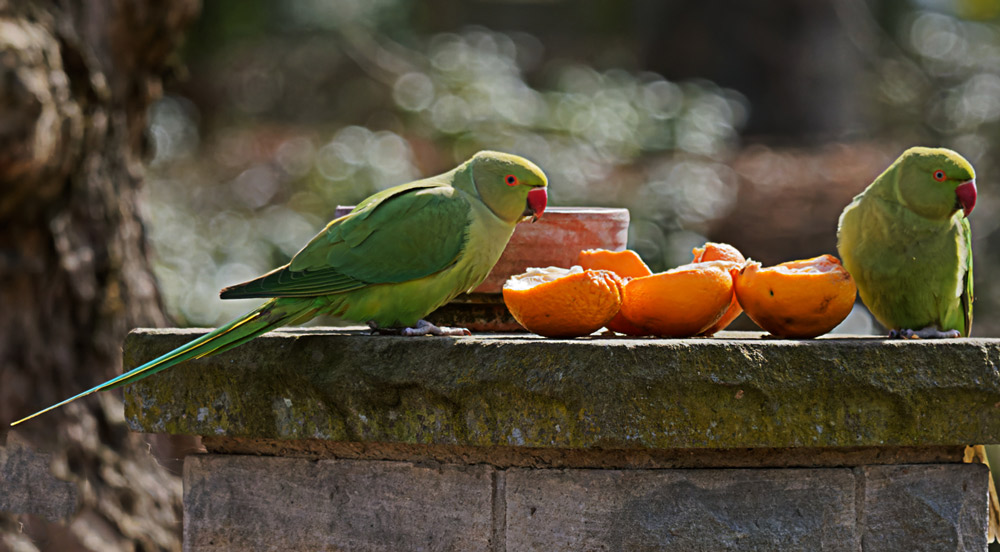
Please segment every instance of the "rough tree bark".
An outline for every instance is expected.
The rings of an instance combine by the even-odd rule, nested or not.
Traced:
[[[141,162],[147,107],[159,96],[162,77],[169,72],[181,32],[199,10],[198,0],[0,0],[0,427],[0,454],[16,441],[22,449],[50,454],[50,472],[74,484],[76,499],[66,521],[52,521],[35,514],[0,512],[0,549],[147,550],[180,548],[180,481],[157,463],[142,437],[129,433],[122,420],[120,397],[105,394],[72,404],[6,433],[10,421],[94,385],[121,371],[121,341],[130,327],[163,325],[165,320],[149,265],[135,199],[143,174]],[[5,485],[0,472],[0,494],[14,487]]]

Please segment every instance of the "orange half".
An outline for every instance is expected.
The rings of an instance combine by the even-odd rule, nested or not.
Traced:
[[[652,272],[636,252],[631,250],[615,251],[604,249],[581,250],[578,256],[578,263],[583,269],[606,270],[612,271],[622,278],[631,278],[649,276]]]
[[[746,313],[758,326],[776,336],[794,338],[811,338],[827,333],[844,320],[851,311],[855,302],[856,288],[854,281],[836,257],[827,254],[814,258],[787,262],[763,269],[759,263],[751,261],[735,276],[735,290],[737,298]]]
[[[615,251],[604,249],[590,249],[579,252],[578,263],[583,269],[608,270],[613,272],[622,278],[624,283],[628,279],[651,275],[652,272],[638,254],[633,250]],[[637,336],[649,335],[648,332],[632,324],[619,312],[606,326],[609,330],[626,335]]]
[[[548,337],[576,337],[588,335],[604,326],[618,313],[621,303],[622,282],[614,272],[603,270],[585,270],[578,266],[569,269],[553,267],[528,269],[525,273],[513,276],[507,280],[502,291],[505,304],[518,323],[531,332]]]
[[[736,263],[724,261],[712,261],[685,265],[665,272],[629,280],[624,285],[621,312],[627,321],[649,334],[665,337],[688,337],[700,334],[717,322],[727,310],[731,302],[733,293],[733,279],[730,272],[738,267]]]
[[[729,261],[737,263],[741,266],[746,262],[744,255],[732,245],[722,243],[708,242],[701,247],[692,249],[694,257],[693,263],[709,261]],[[734,294],[727,310],[719,320],[700,334],[708,336],[712,335],[724,329],[743,312],[743,310]]]

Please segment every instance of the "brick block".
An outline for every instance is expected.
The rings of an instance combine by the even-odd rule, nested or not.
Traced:
[[[857,469],[863,477],[863,513],[859,520],[864,551],[929,551],[940,552],[957,551],[982,552],[986,550],[988,469],[982,464],[868,466]]]
[[[849,468],[768,470],[740,469],[704,470],[547,470],[513,469],[506,473],[506,544],[509,551],[569,551],[616,550],[644,551],[791,550],[857,551],[859,539],[856,532],[855,479]]]
[[[12,439],[6,446],[0,446],[0,512],[19,514],[36,514],[51,521],[66,520],[77,512],[78,496],[77,486],[72,483],[58,478],[51,471],[51,455],[37,452],[26,445]]]
[[[490,550],[492,518],[493,468],[478,466],[422,466],[399,462],[355,461],[242,456],[198,455],[186,457],[184,473],[184,547],[186,551],[246,550],[445,551]]]

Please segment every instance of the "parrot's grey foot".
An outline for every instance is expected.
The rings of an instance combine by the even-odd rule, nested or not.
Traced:
[[[380,327],[374,320],[367,323],[371,330],[371,335],[390,335],[413,336],[433,335],[436,336],[472,336],[471,332],[465,328],[440,327],[424,320],[419,320],[415,327],[400,328],[388,327]]]
[[[444,336],[471,336],[472,334],[467,328],[437,326],[424,320],[419,320],[416,326],[411,328],[403,328],[401,332],[402,336],[421,336],[425,335]]]
[[[896,330],[894,329],[889,332],[889,338],[894,339],[898,338],[905,339],[937,339],[956,338],[961,337],[961,333],[957,330],[940,331],[935,326],[929,326],[919,330],[906,329]]]

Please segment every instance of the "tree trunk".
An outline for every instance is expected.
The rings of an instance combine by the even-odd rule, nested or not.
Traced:
[[[0,0],[0,426],[0,452],[4,441],[51,455],[50,472],[75,484],[78,498],[68,522],[51,521],[34,514],[0,512],[0,549],[154,550],[180,548],[180,480],[158,464],[141,437],[129,432],[123,422],[120,397],[101,393],[57,410],[5,433],[10,422],[94,385],[121,371],[121,341],[130,327],[163,325],[165,320],[144,244],[144,230],[137,211],[136,195],[142,179],[141,159],[148,105],[160,95],[161,79],[168,72],[182,31],[198,12],[198,0]]]

